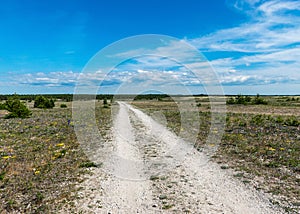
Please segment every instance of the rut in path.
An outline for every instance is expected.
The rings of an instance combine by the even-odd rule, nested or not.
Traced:
[[[124,102],[118,102],[119,106],[119,110],[114,120],[114,127],[113,131],[114,135],[112,143],[115,148],[108,159],[104,160],[103,166],[105,173],[104,178],[100,178],[101,194],[101,207],[96,213],[182,213],[186,212],[197,213],[283,213],[270,204],[266,196],[246,186],[242,183],[234,179],[228,172],[221,170],[219,165],[209,161],[206,157],[166,128],[141,111]]]

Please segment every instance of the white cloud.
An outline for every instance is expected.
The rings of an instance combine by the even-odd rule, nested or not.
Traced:
[[[253,52],[270,52],[280,50],[283,46],[295,43],[300,42],[300,17],[293,13],[288,13],[292,10],[296,11],[296,10],[300,11],[300,1],[268,1],[257,7],[251,9],[252,21],[233,28],[220,30],[209,35],[199,38],[190,40],[190,42],[201,50],[218,51],[230,51]]]
[[[35,73],[30,73],[22,75],[12,76],[11,79],[15,82],[19,84],[25,84],[36,86],[57,87],[65,85],[73,86],[76,81],[79,75],[78,73],[75,73],[71,71],[67,71],[69,72],[55,72],[45,73],[41,72]]]
[[[212,52],[225,51],[233,55],[229,58],[227,53],[225,57],[220,57],[211,61],[214,68],[221,76],[223,83],[237,82],[246,84],[250,82],[253,83],[263,84],[279,83],[300,82],[300,10],[300,1],[286,0],[271,0],[267,1],[251,0],[239,0],[232,3],[233,7],[246,12],[250,19],[248,22],[232,28],[219,30],[206,36],[189,40],[191,43],[204,52]],[[239,52],[238,56],[234,52]]]
[[[243,83],[251,78],[251,76],[245,75],[239,75],[237,76],[226,76],[221,79],[221,83],[231,83],[229,84],[236,83]],[[253,78],[255,78],[254,76]]]
[[[263,4],[258,7],[258,10],[262,12],[267,16],[269,17],[280,11],[295,10],[299,10],[300,6],[300,2],[298,1],[284,1],[277,0],[273,1],[267,1],[267,2]]]
[[[229,69],[228,72],[231,73],[236,73],[238,71],[235,69]]]
[[[145,70],[139,69],[136,71],[139,73],[148,73],[150,72]]]

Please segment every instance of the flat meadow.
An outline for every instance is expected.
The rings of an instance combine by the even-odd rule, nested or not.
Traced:
[[[41,109],[33,108],[33,102],[24,101],[32,113],[31,117],[23,119],[4,119],[5,111],[1,110],[0,117],[0,213],[20,212],[25,213],[46,213],[59,211],[67,208],[71,210],[76,199],[77,185],[83,182],[85,174],[91,173],[89,167],[102,167],[90,162],[77,141],[72,120],[72,102],[56,101],[54,109]],[[272,203],[278,204],[288,212],[296,212],[300,207],[300,104],[299,97],[281,96],[263,96],[268,104],[230,104],[226,105],[227,110],[225,122],[225,130],[217,150],[212,157],[212,161],[219,163],[222,170],[232,170],[235,178],[240,180],[246,185],[250,185],[271,195]],[[180,133],[181,125],[181,115],[176,103],[171,99],[167,97],[158,99],[140,99],[129,102],[149,114],[159,111],[165,119],[166,126],[176,134]],[[197,138],[194,146],[201,152],[204,147],[210,129],[211,119],[210,105],[208,97],[202,96],[195,97],[196,109],[200,119]],[[112,125],[112,114],[111,107],[114,103],[104,104],[100,100],[96,105],[96,118],[98,127],[102,134],[108,136]],[[186,103],[186,97],[181,101]]]

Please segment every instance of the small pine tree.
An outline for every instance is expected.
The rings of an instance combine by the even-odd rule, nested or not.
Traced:
[[[27,107],[25,104],[23,104],[16,96],[11,99],[7,100],[4,105],[6,110],[10,112],[5,118],[7,119],[12,118],[26,118],[30,117],[32,113],[31,112]]]

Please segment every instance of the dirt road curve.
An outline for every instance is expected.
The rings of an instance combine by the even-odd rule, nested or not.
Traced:
[[[114,120],[113,137],[111,145],[114,149],[103,162],[103,167],[95,169],[94,173],[83,183],[83,187],[80,193],[81,198],[76,205],[85,213],[252,213],[283,213],[270,204],[266,196],[248,187],[233,178],[228,170],[222,170],[219,165],[211,162],[202,154],[195,150],[188,143],[184,142],[171,132],[141,111],[124,102],[119,102],[119,110]]]

